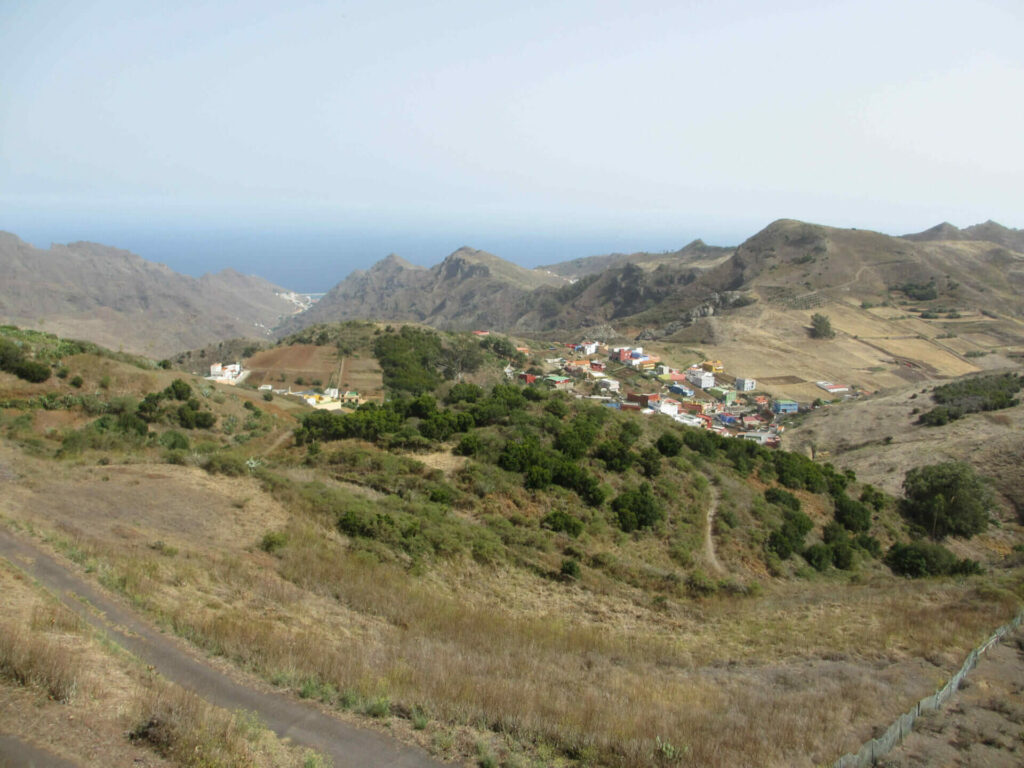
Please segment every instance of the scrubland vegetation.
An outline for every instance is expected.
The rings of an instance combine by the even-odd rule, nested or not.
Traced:
[[[921,695],[978,639],[1014,612],[1022,594],[1019,572],[955,556],[937,540],[983,532],[992,511],[981,480],[966,475],[980,506],[967,516],[951,509],[946,470],[908,475],[905,500],[894,499],[848,473],[803,456],[611,409],[536,387],[505,382],[499,371],[516,349],[501,336],[478,340],[408,328],[361,333],[376,352],[392,397],[349,413],[307,412],[298,422],[266,405],[163,373],[132,395],[112,386],[89,395],[30,393],[2,417],[4,434],[37,456],[59,458],[69,471],[103,462],[166,462],[183,477],[200,465],[224,482],[241,483],[286,511],[285,521],[233,546],[208,547],[185,536],[161,546],[130,546],[83,532],[50,535],[67,554],[182,636],[303,697],[395,726],[440,756],[508,764],[649,765],[810,765],[828,762]],[[72,425],[41,436],[33,430],[33,415],[51,401],[74,417]],[[149,707],[199,721],[198,702],[162,700]],[[705,530],[713,518],[712,540],[722,572],[705,550]],[[205,738],[231,742],[229,726],[213,725]],[[140,728],[139,736],[159,745],[165,730]]]
[[[930,426],[940,426],[963,417],[971,413],[999,410],[1012,407],[1019,403],[1015,396],[1024,386],[1024,378],[1014,373],[1008,373],[973,377],[941,385],[932,389],[931,396],[938,406],[920,415],[918,423]]]

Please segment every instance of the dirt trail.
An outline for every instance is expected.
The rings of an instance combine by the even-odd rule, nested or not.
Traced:
[[[332,758],[334,768],[377,766],[384,768],[439,768],[443,765],[417,749],[403,745],[386,736],[341,722],[308,703],[298,701],[276,691],[266,691],[238,682],[207,664],[178,639],[164,634],[119,601],[109,596],[74,572],[72,567],[45,553],[28,541],[0,527],[0,555],[29,574],[93,626],[145,662],[167,679],[195,692],[207,701],[230,710],[242,709],[255,712],[279,736],[320,752]],[[101,615],[88,609],[84,602],[96,609]]]
[[[704,546],[705,556],[711,567],[718,573],[724,573],[724,569],[717,557],[714,545],[713,532],[714,520],[719,501],[719,493],[717,488],[711,483],[709,483],[709,490],[711,498],[707,511],[707,515]]]

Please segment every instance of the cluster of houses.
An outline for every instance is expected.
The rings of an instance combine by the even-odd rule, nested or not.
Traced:
[[[782,399],[772,400],[767,396],[754,394],[758,384],[754,378],[742,377],[726,380],[721,360],[707,360],[683,370],[676,369],[662,362],[658,356],[638,347],[607,347],[599,341],[585,341],[564,345],[570,352],[569,356],[548,358],[545,362],[551,372],[544,374],[506,369],[506,374],[526,384],[543,384],[557,390],[574,391],[578,383],[588,382],[592,385],[593,397],[602,400],[608,407],[664,416],[688,426],[709,429],[725,435],[754,440],[763,445],[778,446],[783,427],[776,423],[777,416],[797,412],[799,406],[795,401]],[[611,365],[620,373],[626,366],[661,385],[654,391],[623,391],[623,382],[608,371]]]
[[[323,410],[340,410],[344,408],[356,408],[365,401],[357,391],[341,391],[337,388],[326,388],[321,391],[310,390],[292,391],[290,387],[285,390],[272,389],[271,385],[266,384],[259,386],[259,390],[271,390],[275,393],[279,394],[297,396],[312,407]]]

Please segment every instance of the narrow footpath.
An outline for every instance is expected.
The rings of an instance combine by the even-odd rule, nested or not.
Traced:
[[[704,549],[705,557],[712,569],[719,573],[724,573],[725,570],[718,559],[715,549],[713,537],[714,520],[719,502],[719,493],[717,488],[714,484],[709,482],[708,486],[711,499],[707,510]]]
[[[279,736],[328,756],[336,768],[376,766],[383,768],[439,768],[444,765],[417,748],[404,745],[382,734],[352,726],[330,716],[311,703],[303,702],[276,691],[265,691],[240,683],[206,663],[177,638],[163,633],[133,610],[84,579],[69,566],[41,550],[28,540],[0,526],[0,555],[31,576],[90,624],[154,669],[165,678],[192,691],[209,702],[232,711],[240,709],[256,712],[264,723]]]

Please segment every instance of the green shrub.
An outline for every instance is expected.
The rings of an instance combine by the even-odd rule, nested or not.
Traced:
[[[772,487],[765,490],[764,495],[766,501],[791,510],[798,511],[801,509],[801,504],[798,498],[788,491],[776,487]]]
[[[664,514],[660,504],[653,494],[649,484],[643,483],[639,487],[624,491],[612,501],[612,509],[616,514],[619,526],[623,531],[628,532],[644,528],[650,528],[662,519]]]
[[[870,509],[864,503],[850,499],[845,493],[835,498],[835,519],[848,530],[854,532],[862,532],[870,529],[871,517]]]
[[[238,457],[229,454],[221,453],[216,453],[209,456],[203,468],[208,472],[212,474],[221,474],[229,476],[240,476],[248,474],[248,467],[245,461]]]
[[[82,387],[84,383],[83,377],[80,375],[76,375],[71,378],[69,382],[74,388],[78,389]]]
[[[571,580],[579,580],[581,573],[580,563],[575,559],[571,558],[567,558],[562,561],[560,569],[560,574],[564,579]]]
[[[832,563],[833,556],[832,549],[829,545],[822,543],[818,543],[807,548],[803,553],[804,559],[818,571],[825,571]]]
[[[188,383],[182,379],[176,378],[164,391],[165,395],[170,398],[180,401],[186,401],[191,397],[192,391]]]
[[[676,433],[666,432],[661,435],[656,442],[655,446],[662,455],[668,457],[673,457],[679,455],[683,445],[683,441]]]
[[[553,510],[544,517],[541,521],[541,526],[556,532],[564,532],[573,537],[578,536],[582,531],[585,525],[582,521],[562,510]]]
[[[284,531],[272,531],[266,533],[262,538],[258,548],[268,553],[273,553],[284,547],[288,543],[289,537]]]
[[[923,540],[907,543],[895,543],[886,554],[885,562],[895,573],[914,578],[941,575],[968,575],[981,572],[980,564],[970,559],[958,560],[953,553],[940,544]]]

